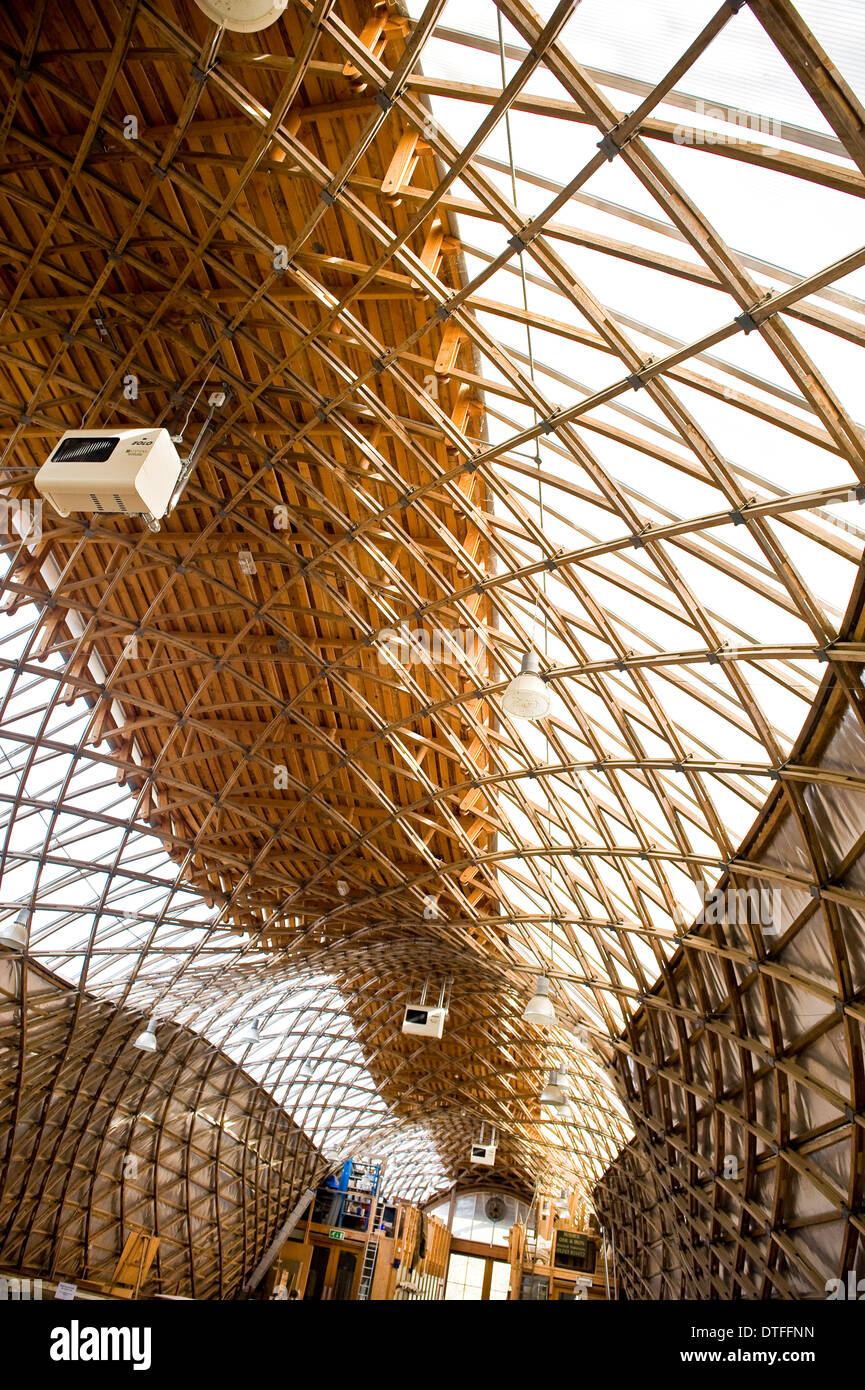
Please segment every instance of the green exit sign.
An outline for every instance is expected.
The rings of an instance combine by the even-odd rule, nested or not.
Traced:
[[[344,1240],[345,1236],[344,1231],[336,1229],[329,1229],[329,1238],[336,1240]]]

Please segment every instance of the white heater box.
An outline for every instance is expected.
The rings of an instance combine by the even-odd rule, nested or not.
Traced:
[[[479,1144],[472,1145],[470,1161],[472,1165],[491,1167],[495,1165],[497,1146],[492,1144],[487,1145]]]
[[[405,1009],[402,1032],[411,1035],[437,1039],[442,1039],[447,1010],[442,1007],[429,1007],[425,1005],[408,1005]]]
[[[165,515],[184,467],[167,430],[162,428],[114,430],[70,430],[64,434],[48,459],[35,476],[35,488],[63,517],[77,511],[149,516],[156,520]]]

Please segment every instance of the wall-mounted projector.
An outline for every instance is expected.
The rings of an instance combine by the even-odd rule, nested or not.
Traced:
[[[184,467],[167,430],[163,428],[131,428],[114,430],[68,430],[33,479],[37,490],[63,517],[75,511],[139,515],[156,520],[166,515]]]
[[[497,1144],[483,1144],[477,1143],[472,1145],[470,1160],[472,1165],[492,1167],[495,1163],[496,1158]]]
[[[447,1008],[442,1007],[432,1007],[424,1005],[408,1005],[405,1009],[402,1032],[411,1035],[437,1039],[442,1039]]]

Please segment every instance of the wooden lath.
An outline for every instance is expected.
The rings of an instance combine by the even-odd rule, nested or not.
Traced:
[[[431,4],[414,26],[395,6],[297,4],[263,38],[217,36],[192,4],[138,4],[116,36],[89,0],[27,20],[2,17],[0,243],[7,277],[0,329],[0,430],[6,486],[29,497],[33,472],[64,427],[103,422],[198,428],[201,397],[222,381],[231,395],[179,507],[156,536],[121,518],[50,518],[33,549],[4,544],[3,612],[18,624],[35,604],[32,642],[1,667],[45,722],[37,735],[3,706],[0,728],[21,780],[6,805],[13,825],[36,809],[50,821],[35,857],[51,897],[52,828],[62,816],[72,861],[84,872],[95,825],[164,846],[170,868],[115,866],[82,952],[85,975],[108,956],[123,882],[182,903],[190,886],[214,912],[192,961],[177,948],[178,986],[218,992],[229,928],[244,933],[242,952],[337,975],[372,1078],[394,1114],[425,1124],[448,1171],[465,1176],[465,1152],[479,1118],[499,1126],[509,1181],[526,1190],[544,1166],[568,1170],[588,1193],[627,1134],[621,1108],[563,1032],[552,1043],[581,1076],[579,1119],[549,1120],[536,1103],[549,1045],[519,1022],[519,1004],[553,942],[555,1003],[569,1027],[591,1022],[594,1054],[641,1068],[636,1169],[646,1158],[650,1114],[688,1174],[664,1221],[702,1228],[704,1197],[695,1176],[707,1110],[784,1141],[785,1164],[829,1199],[818,1168],[757,1112],[746,1011],[708,1031],[712,1087],[689,1071],[688,1041],[718,975],[753,979],[751,1006],[773,1039],[780,1102],[808,1043],[784,1038],[774,992],[785,988],[843,1001],[853,1109],[861,1107],[855,975],[839,924],[862,896],[829,854],[811,799],[835,793],[839,770],[789,758],[796,728],[825,680],[861,727],[862,637],[841,593],[827,596],[811,543],[852,579],[862,540],[830,511],[865,477],[865,447],[855,418],[797,338],[800,323],[861,347],[863,306],[841,283],[865,262],[860,248],[803,276],[729,246],[663,164],[691,67],[738,20],[724,5],[654,85],[583,69],[561,40],[572,5],[541,21],[519,0],[498,4],[517,38],[504,91],[422,71],[444,7]],[[786,179],[801,197],[862,198],[861,105],[787,0],[754,0],[751,8],[836,133],[796,147],[711,146],[709,156]],[[788,960],[806,914],[782,950],[702,936],[687,949],[694,1001],[668,986],[683,892],[715,881],[720,866],[820,896],[831,982]],[[666,287],[695,287],[720,307],[716,325],[691,340],[669,323],[626,322],[575,271],[594,255],[627,264]],[[601,145],[552,180],[490,159],[488,136],[523,116],[594,127]],[[727,459],[707,423],[722,404],[818,459],[817,477],[788,489],[764,476],[760,458]],[[442,1048],[420,1053],[399,1032],[399,947],[405,969],[452,971],[458,986]],[[499,698],[522,653],[545,632],[556,704],[540,743],[502,715]],[[794,865],[740,855],[728,807],[743,821],[783,806],[807,850]],[[477,635],[471,661],[386,661],[386,639],[403,626]],[[780,1185],[772,1250],[760,1250],[741,1219],[734,1265],[760,1258],[764,1273],[738,1281],[748,1295],[792,1288]],[[658,214],[592,199],[608,155],[627,166]],[[76,776],[92,770],[135,803],[77,821]],[[431,99],[473,102],[479,129],[459,142],[432,116]],[[169,995],[174,947],[160,937],[162,910],[148,909],[142,959],[158,960]],[[745,331],[772,353],[778,380],[734,364]],[[41,749],[73,766],[55,794],[37,784]],[[718,1111],[731,1048],[746,1099]],[[757,594],[783,626],[783,638],[751,629]],[[528,220],[506,190],[527,184],[547,202]],[[699,582],[705,568],[740,598],[727,607]],[[475,222],[496,229],[497,254],[474,246]],[[621,237],[600,235],[591,212],[621,219]],[[851,1129],[852,1196],[862,1183],[859,1139]],[[536,73],[557,79],[556,99],[529,90]],[[604,387],[577,380],[577,348]],[[139,110],[139,139],[124,139],[123,116]],[[612,105],[619,90],[639,99],[630,116]],[[859,795],[860,769],[846,770],[843,794]],[[63,733],[86,701],[86,727]],[[708,1291],[726,1277],[705,1265]],[[700,500],[680,503],[680,479]]]

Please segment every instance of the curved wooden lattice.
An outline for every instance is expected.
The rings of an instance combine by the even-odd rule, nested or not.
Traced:
[[[0,1265],[47,1277],[85,1280],[110,1290],[126,1239],[140,1231],[158,1238],[156,1255],[138,1292],[146,1298],[156,1293],[201,1299],[233,1297],[269,1245],[300,1193],[325,1170],[321,1155],[273,1099],[233,1062],[190,1031],[173,1026],[160,1054],[142,1053],[130,1045],[146,1022],[142,1016],[75,993],[40,970],[3,963],[0,991],[0,1033],[3,1061],[0,1115],[14,1142],[6,1149],[1,1197]],[[22,1092],[15,1084],[23,1074],[28,1084]]]
[[[541,1179],[595,1186],[638,1121],[631,1173],[647,1171],[646,1124],[674,1131],[692,1169],[676,1211],[703,1240],[702,1105],[740,1084],[748,1101],[723,1101],[786,1154],[791,1136],[785,1098],[751,1076],[752,1051],[807,1048],[792,1025],[779,1032],[774,996],[807,918],[797,899],[783,938],[684,932],[713,884],[777,884],[821,903],[833,975],[815,955],[797,963],[802,978],[843,1005],[845,1102],[854,1113],[846,1170],[831,1192],[850,1209],[818,1257],[780,1232],[808,1214],[787,1187],[766,1206],[754,1129],[742,1150],[749,1215],[711,1217],[727,1235],[765,1217],[774,1234],[733,1256],[740,1291],[798,1291],[853,1258],[859,1224],[861,1057],[852,1039],[859,982],[824,894],[844,869],[812,804],[842,796],[834,771],[793,751],[809,711],[842,701],[859,728],[862,637],[849,602],[861,556],[865,443],[849,393],[865,332],[855,211],[865,193],[862,105],[790,0],[685,5],[644,58],[619,34],[633,71],[576,62],[597,37],[597,16],[566,1],[540,19],[519,0],[499,0],[474,31],[434,0],[421,10],[300,0],[260,36],[218,33],[192,3],[75,4],[1,15],[0,221],[2,470],[12,497],[32,498],[32,474],[63,427],[162,423],[192,444],[214,388],[227,392],[181,502],[157,533],[117,517],[44,517],[41,539],[8,537],[3,591],[4,904],[32,915],[30,951],[60,976],[122,1007],[151,1008],[227,1048],[244,1015],[290,1043],[236,1053],[329,1152],[385,1114],[399,1123],[407,1192],[420,1197],[467,1173],[467,1148],[482,1121],[500,1129],[502,1177],[526,1193]],[[535,728],[508,719],[499,697],[527,647],[539,653],[554,700],[550,718]],[[764,72],[769,131],[743,129],[729,100],[701,110],[702,82],[736,70]],[[440,1045],[414,1043],[399,1032],[402,1007],[424,986],[450,989],[448,1032]],[[630,1081],[630,1117],[604,1065],[640,1066],[680,1071],[679,1103]],[[536,969],[550,969],[561,1028],[544,1036],[518,1019]],[[724,1000],[743,1011],[728,1037],[690,1048],[689,1016]],[[546,1068],[566,1062],[574,1078],[574,1106],[552,1117],[537,1102]],[[738,849],[755,819],[766,837],[782,815],[798,830],[771,855]],[[632,1175],[609,1209],[614,1226],[653,1202]],[[768,196],[824,229],[807,247]],[[631,1250],[633,1291],[666,1291]],[[311,1051],[334,1074],[298,1081],[297,1061]],[[406,630],[436,638],[432,653],[405,650]],[[731,1290],[714,1253],[698,1277]],[[858,827],[856,770],[842,786]]]
[[[795,814],[778,791],[738,857],[736,882],[771,895],[771,910],[764,912],[753,897],[744,917],[741,899],[725,891],[710,919],[686,934],[669,971],[631,1021],[620,1051],[622,1081],[638,1131],[595,1190],[596,1208],[618,1237],[622,1281],[630,1297],[825,1298],[830,1281],[865,1268],[863,1073],[865,950],[861,897],[863,836],[861,805],[865,737],[840,681],[830,681],[791,759],[797,786]],[[861,586],[854,605],[855,632],[862,632]],[[819,885],[810,881],[814,865],[819,865]]]

